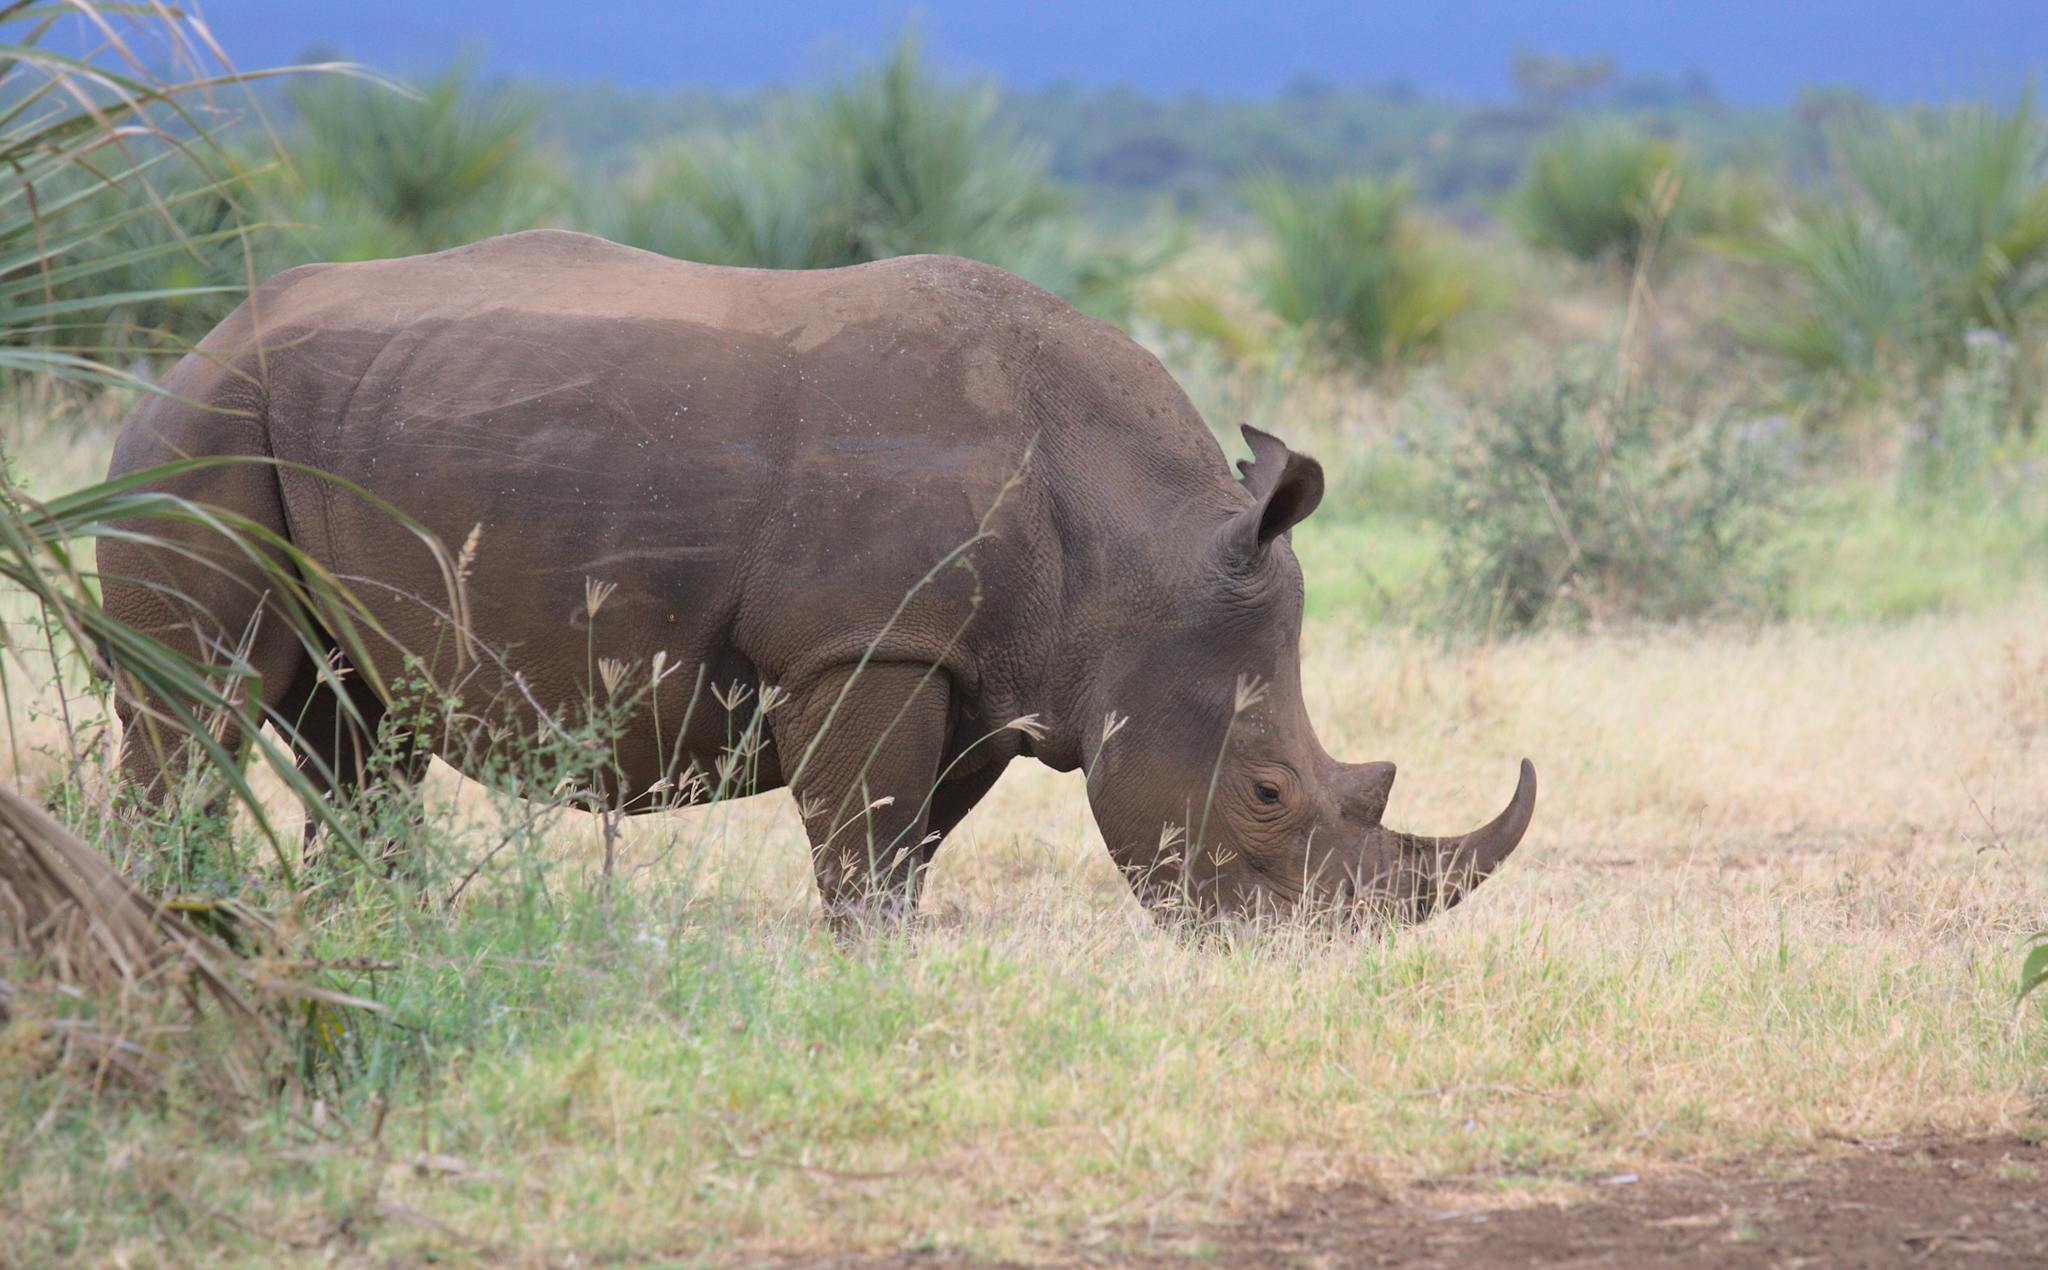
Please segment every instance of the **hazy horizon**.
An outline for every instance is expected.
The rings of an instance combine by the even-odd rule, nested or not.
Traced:
[[[643,90],[700,87],[736,90],[809,82],[872,58],[911,19],[921,23],[933,59],[951,73],[989,76],[1022,90],[1069,82],[1088,87],[1127,85],[1152,95],[1271,96],[1304,77],[1350,88],[1400,83],[1428,96],[1485,102],[1513,96],[1508,63],[1517,49],[1574,57],[1612,56],[1622,77],[1704,78],[1721,98],[1738,105],[1782,104],[1809,86],[1847,87],[1893,102],[2011,96],[2048,68],[2048,29],[2039,4],[2013,0],[1905,0],[1876,7],[1836,0],[1791,4],[1754,0],[1683,6],[1592,0],[1570,7],[1518,0],[1448,6],[1403,0],[1348,5],[1322,0],[1196,4],[1133,0],[1114,6],[1058,0],[1013,9],[955,0],[759,1],[746,5],[563,4],[556,0],[357,0],[277,6],[273,0],[202,0],[201,12],[237,63],[276,65],[320,47],[404,75],[436,68],[461,52],[475,56],[487,74],[556,81],[606,81]]]

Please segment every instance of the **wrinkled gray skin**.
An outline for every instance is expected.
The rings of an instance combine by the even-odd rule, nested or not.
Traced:
[[[1534,807],[1530,766],[1504,814],[1464,838],[1417,838],[1382,827],[1394,766],[1333,760],[1309,726],[1298,673],[1304,584],[1287,533],[1322,497],[1320,466],[1254,429],[1242,480],[1164,368],[1127,337],[1005,272],[963,260],[922,256],[824,272],[770,272],[686,264],[571,233],[536,230],[421,258],[295,269],[266,283],[127,420],[111,466],[115,477],[183,455],[259,455],[332,473],[389,502],[453,547],[475,535],[463,637],[450,631],[444,576],[418,538],[370,502],[296,466],[237,465],[178,476],[169,487],[263,523],[355,586],[389,638],[373,656],[387,684],[410,648],[464,708],[399,762],[416,772],[432,752],[475,772],[496,743],[582,717],[602,661],[629,667],[616,693],[640,700],[616,746],[609,795],[641,809],[672,801],[689,768],[711,773],[770,685],[786,695],[768,711],[750,786],[795,788],[829,909],[908,905],[937,845],[1019,755],[1085,774],[1090,803],[1111,853],[1148,904],[1221,916],[1326,904],[1416,917],[1457,900],[1515,848]],[[365,733],[386,711],[361,674],[346,677],[353,715],[235,560],[194,536],[217,570],[160,548],[107,540],[101,550],[109,608],[187,649],[252,637],[264,709],[300,724],[304,766],[344,798],[373,777]],[[162,791],[162,750],[130,727],[126,776]],[[588,583],[617,588],[590,618]],[[676,672],[646,691],[657,653]]]

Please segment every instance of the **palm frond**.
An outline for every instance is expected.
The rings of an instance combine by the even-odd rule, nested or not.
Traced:
[[[1760,347],[1783,354],[1815,376],[1870,390],[1903,372],[1923,384],[1965,360],[1969,333],[1987,329],[2016,342],[2037,340],[2039,320],[2048,310],[2048,136],[2027,93],[2009,113],[1965,106],[1936,113],[1859,113],[1828,132],[1832,168],[1832,188],[1770,221],[1758,235],[1717,245],[1759,266],[1767,296],[1735,316],[1737,330]]]
[[[169,320],[178,306],[232,305],[236,270],[249,270],[245,197],[254,166],[216,143],[187,102],[256,77],[225,66],[203,25],[168,6],[67,3],[0,6],[0,375],[152,389],[148,380],[108,356],[131,346],[116,330]],[[368,1004],[326,989],[300,971],[278,974],[224,946],[178,911],[142,896],[102,855],[16,791],[0,789],[0,1023],[28,1012],[61,1052],[150,1085],[164,1070],[165,1037],[193,1032],[207,1016],[224,1020],[228,1045],[212,1049],[199,1075],[243,1096],[263,1093],[281,1016],[269,1004],[286,999],[320,1008]],[[279,870],[289,882],[295,864],[266,819],[240,754],[223,745],[211,721],[238,714],[259,756],[345,842],[362,851],[353,825],[322,806],[287,743],[265,734],[244,690],[254,669],[235,654],[198,661],[113,618],[101,604],[90,547],[101,538],[148,536],[155,525],[186,531],[160,540],[170,550],[196,526],[233,556],[258,567],[285,617],[308,646],[360,648],[377,628],[338,580],[287,541],[249,520],[150,488],[179,469],[238,460],[192,459],[39,502],[13,483],[0,449],[0,582],[40,611],[53,640],[149,708],[146,718],[192,738],[204,765],[250,810],[276,847]],[[78,48],[51,46],[61,17],[85,34]],[[245,914],[240,924],[267,940],[261,921]],[[19,652],[0,625],[0,657]],[[288,738],[291,720],[270,719]]]

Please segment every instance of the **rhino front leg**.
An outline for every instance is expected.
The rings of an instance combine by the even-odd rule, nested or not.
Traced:
[[[930,827],[930,801],[947,738],[950,684],[945,675],[926,666],[901,663],[870,664],[856,671],[850,667],[820,675],[774,715],[774,742],[804,820],[822,900],[828,915],[840,923],[867,915],[902,916],[914,907],[921,875],[930,858],[925,841]]]

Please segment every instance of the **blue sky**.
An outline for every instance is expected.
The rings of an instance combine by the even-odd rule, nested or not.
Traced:
[[[1304,72],[1338,84],[1408,83],[1432,95],[1485,100],[1508,96],[1507,60],[1517,47],[1577,55],[1611,52],[1625,72],[1677,76],[1698,69],[1731,101],[1781,103],[1806,84],[1850,85],[1894,101],[2007,95],[2048,68],[2048,0],[1610,0],[1491,0],[1487,2],[1284,0],[1048,0],[1010,4],[975,0],[722,0],[718,3],[590,0],[200,0],[201,9],[238,64],[289,61],[316,44],[339,49],[355,59],[406,73],[436,67],[461,48],[479,53],[489,72],[657,88],[689,84],[733,88],[803,82],[869,56],[917,12],[941,65],[1027,87],[1064,79],[1090,85],[1127,83],[1150,92],[1263,97]]]

